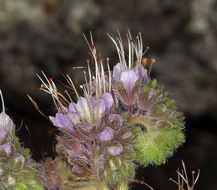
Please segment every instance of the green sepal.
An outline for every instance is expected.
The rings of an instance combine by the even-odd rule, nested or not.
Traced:
[[[28,148],[24,148],[26,149],[23,149],[20,153],[24,158],[29,155],[30,151]]]
[[[13,143],[15,147],[15,149],[19,149],[20,146],[19,141],[17,137],[15,137],[13,141]]]
[[[2,157],[6,158],[7,156],[7,154],[5,150],[3,148],[0,152],[0,157]]]
[[[118,82],[117,81],[116,86],[119,91],[125,90],[124,86],[122,82]]]
[[[151,83],[150,87],[154,89],[157,87],[157,80],[155,78]]]

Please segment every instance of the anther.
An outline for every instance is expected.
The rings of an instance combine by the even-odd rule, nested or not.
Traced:
[[[143,65],[147,65],[148,64],[147,59],[148,58],[142,58],[142,63]]]
[[[137,41],[139,38],[138,34],[136,37]]]
[[[68,91],[66,90],[63,91],[65,92],[63,93],[68,94]]]
[[[182,168],[181,170],[182,174],[184,171]]]
[[[124,33],[127,37],[128,33],[128,32],[124,32]]]
[[[171,178],[167,179],[170,181],[173,181],[173,179]]]
[[[92,48],[95,49],[96,49],[95,45],[92,45]]]
[[[40,90],[43,90],[45,86],[46,85],[42,84],[41,83]]]
[[[141,32],[137,33],[141,36]]]
[[[76,67],[74,66],[71,68],[74,70],[76,70]]]
[[[193,169],[192,174],[195,174],[195,171]]]
[[[156,63],[156,59],[154,58],[150,58],[150,60],[152,63]]]
[[[200,169],[197,169],[198,172],[200,172]]]
[[[102,57],[100,57],[99,56],[98,61],[102,61]]]
[[[179,174],[179,172],[180,171],[176,170],[176,173]]]
[[[66,77],[69,78],[70,78],[69,74],[66,74]]]
[[[53,78],[49,78],[49,82],[52,83],[53,82]]]
[[[146,46],[147,51],[149,49],[151,48],[148,46]]]
[[[88,59],[86,59],[86,62],[89,63],[91,61]]]
[[[108,57],[106,57],[106,61],[109,62],[110,60],[110,58]]]

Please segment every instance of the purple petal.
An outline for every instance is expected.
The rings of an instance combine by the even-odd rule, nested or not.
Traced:
[[[2,145],[0,145],[0,152],[3,148],[4,149],[8,157],[11,153],[11,144],[12,143],[8,142]]]
[[[72,131],[73,131],[73,127],[71,122],[68,116],[63,114],[57,113],[55,118],[51,116],[49,117],[52,122],[54,126],[67,129],[67,130]]]
[[[115,122],[115,119],[118,119],[118,124],[121,125],[123,124],[123,119],[121,115],[117,114],[110,114],[109,117],[109,121],[111,124],[114,120]]]
[[[96,98],[92,96],[90,96],[90,102],[93,107],[95,107],[97,104]]]
[[[121,73],[121,77],[120,81],[122,81],[127,92],[130,97],[131,93],[136,81],[138,80],[138,76],[137,76],[135,71],[133,70],[125,70],[125,71]]]
[[[107,127],[101,132],[100,132],[98,136],[99,136],[99,140],[103,142],[104,141],[109,141],[113,139],[114,135],[114,130],[109,127]]]
[[[113,68],[113,78],[116,82],[120,81],[121,69],[121,67],[120,63],[117,63]]]
[[[152,96],[154,95],[155,90],[152,88],[150,88],[149,91],[149,98],[148,96],[149,99],[153,97]]]
[[[119,155],[119,153],[120,155],[123,150],[123,146],[120,144],[116,146],[111,146],[107,147],[107,149],[110,155],[115,156]]]
[[[167,109],[166,105],[163,104],[162,111],[163,112],[165,112]]]
[[[112,95],[109,93],[104,93],[102,97],[103,101],[104,100],[106,107],[107,111],[113,106],[114,102]]]
[[[106,106],[108,105],[106,105],[104,100],[102,99],[100,99],[98,105],[95,106],[94,111],[95,120],[98,121],[102,116],[103,118],[105,111],[106,113]]]
[[[74,167],[73,165],[72,172],[75,173],[81,173],[83,171],[80,169],[81,168],[75,165]]]
[[[148,80],[147,79],[147,69],[144,68],[143,65],[140,65],[138,69],[138,73],[139,81],[141,82],[144,77],[144,81]]]
[[[123,141],[124,139],[128,139],[131,135],[132,137],[132,132],[130,131],[126,133],[122,136]]]
[[[75,125],[81,128],[81,129],[87,132],[89,132],[91,128],[91,125],[87,123],[78,123]]]
[[[0,129],[7,129],[7,127],[10,132],[12,130],[13,122],[7,114],[4,114],[3,111],[0,115]],[[5,123],[3,123],[3,118],[5,121]]]
[[[82,97],[81,96],[78,100],[77,105],[76,103],[76,107],[80,114],[86,115],[82,112],[84,111],[88,112],[89,110],[89,108],[88,103],[86,98]]]
[[[75,109],[75,104],[74,103],[70,103],[69,105],[69,109],[68,107],[70,113],[77,114],[76,107]]]

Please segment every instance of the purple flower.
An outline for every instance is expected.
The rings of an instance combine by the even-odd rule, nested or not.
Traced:
[[[118,123],[115,125],[119,125],[119,126],[123,124],[123,119],[121,115],[117,114],[110,114],[109,117],[109,122],[112,123],[115,121]]]
[[[13,122],[8,115],[3,112],[0,114],[0,130],[2,130],[2,129],[7,131],[7,132],[12,130]]]
[[[11,144],[12,143],[8,142],[2,145],[0,145],[0,152],[3,148],[4,149],[8,157],[11,153]]]
[[[91,96],[85,97],[80,97],[77,102],[77,104],[73,103],[70,103],[68,109],[65,109],[69,112],[67,114],[65,113],[57,113],[55,117],[49,116],[50,119],[54,125],[55,126],[62,128],[64,128],[69,131],[73,132],[73,129],[74,125],[78,125],[82,123],[81,129],[82,127],[87,133],[90,129],[91,124],[97,124],[104,115],[110,110],[114,103],[113,96],[109,93],[104,93],[102,97],[97,100],[96,101],[96,97]],[[84,125],[85,122],[88,125]]]
[[[148,97],[150,100],[153,96],[155,92],[156,91],[152,88],[149,89],[149,95]]]
[[[109,127],[106,127],[103,131],[99,133],[98,138],[99,136],[99,140],[103,142],[104,141],[109,141],[113,139],[114,135],[114,130]]]
[[[121,70],[121,65],[122,64],[118,63],[113,67],[113,79],[117,82],[121,81],[120,80],[120,76],[122,71]]]
[[[118,144],[113,146],[108,146],[107,149],[110,155],[115,156],[119,155],[119,153],[120,155],[123,150],[123,146],[120,144]]]
[[[130,131],[129,131],[123,135],[122,136],[123,141],[124,140],[130,138],[128,137],[132,136],[132,132]]]

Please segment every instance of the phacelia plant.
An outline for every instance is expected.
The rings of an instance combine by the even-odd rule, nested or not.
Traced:
[[[18,139],[15,134],[15,126],[13,122],[7,114],[6,116],[3,95],[0,89],[0,94],[2,102],[2,111],[0,115],[0,189],[3,190],[43,190],[43,178],[38,170],[40,165],[36,163],[30,158],[29,149],[22,148],[20,144]]]
[[[119,59],[117,64],[110,71],[109,57],[104,60],[100,57],[91,37],[91,44],[88,43],[90,50],[91,60],[87,59],[87,70],[84,72],[85,84],[81,85],[83,92],[81,96],[78,89],[68,74],[66,75],[66,79],[69,89],[73,90],[78,100],[74,101],[67,90],[64,95],[59,92],[52,78],[48,79],[43,72],[43,77],[38,76],[42,83],[41,89],[51,95],[57,111],[56,115],[49,117],[54,126],[58,128],[61,133],[57,138],[58,143],[56,149],[58,153],[58,157],[54,160],[45,162],[45,174],[47,178],[47,189],[76,189],[85,190],[89,189],[100,190],[126,190],[130,181],[134,179],[136,164],[146,166],[150,164],[159,165],[166,162],[167,158],[173,155],[174,151],[184,142],[184,135],[182,131],[184,126],[183,122],[184,118],[182,113],[177,111],[175,101],[170,93],[157,83],[157,80],[150,77],[150,71],[155,59],[151,58],[151,65],[147,71],[147,58],[143,57],[147,49],[144,52],[141,34],[140,32],[134,41],[130,32],[125,32],[128,50],[125,49],[120,33],[117,38],[108,35],[116,47]]]

